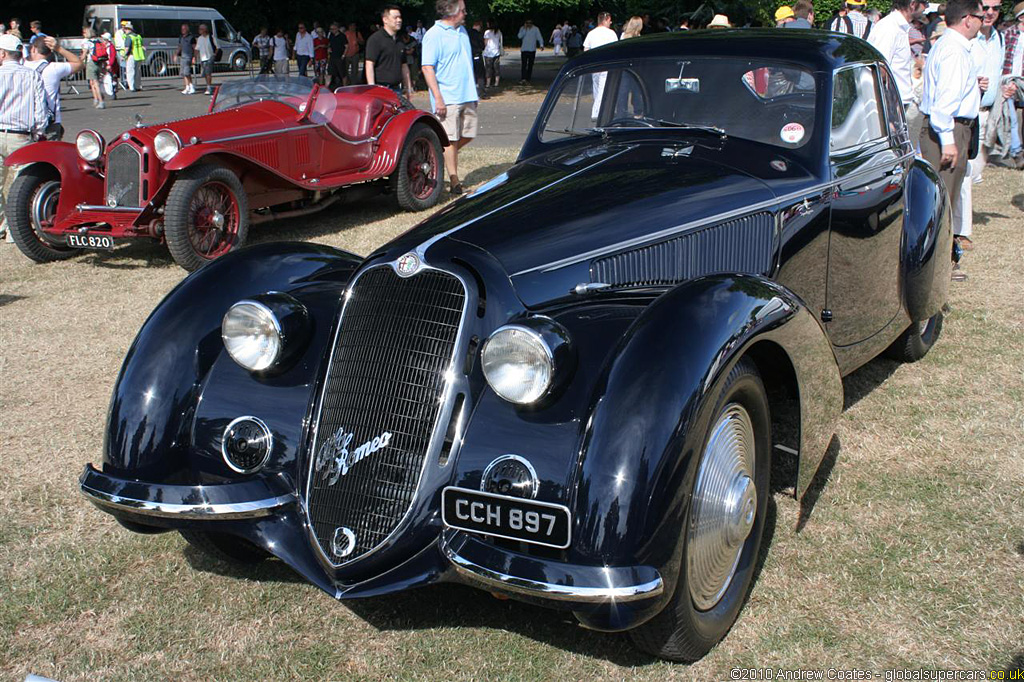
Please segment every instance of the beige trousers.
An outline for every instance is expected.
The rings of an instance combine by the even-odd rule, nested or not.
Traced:
[[[30,136],[7,133],[0,133],[0,233],[5,233],[8,242],[14,241],[8,229],[5,211],[8,195],[15,178],[23,166],[16,166],[8,167],[4,165],[6,158],[16,150],[30,143]]]

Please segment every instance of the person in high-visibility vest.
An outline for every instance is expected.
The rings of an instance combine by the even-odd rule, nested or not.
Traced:
[[[141,66],[145,59],[145,51],[143,44],[142,36],[134,32],[131,22],[126,22],[124,29],[125,33],[124,40],[124,64],[129,91],[141,91],[141,79],[140,72]]]

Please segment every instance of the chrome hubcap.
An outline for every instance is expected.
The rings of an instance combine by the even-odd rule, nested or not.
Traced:
[[[224,228],[225,220],[225,215],[218,211],[214,211],[214,212],[211,218],[211,223],[215,228],[220,229]]]
[[[30,216],[33,228],[42,234],[43,226],[50,223],[55,215],[60,193],[60,181],[47,181],[41,185],[33,197],[30,212]]]
[[[734,403],[727,406],[713,428],[702,459],[692,499],[688,543],[687,582],[693,603],[699,610],[709,610],[718,603],[728,588],[735,574],[745,541],[753,529],[757,510],[757,491],[753,480],[754,470],[755,444],[752,421],[744,407]]]
[[[431,169],[431,165],[429,163],[425,162],[420,164],[420,171],[426,174],[429,173]]]

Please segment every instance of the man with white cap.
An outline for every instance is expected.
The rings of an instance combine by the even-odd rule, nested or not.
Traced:
[[[14,241],[8,230],[5,212],[7,197],[20,166],[5,166],[6,158],[17,149],[31,142],[34,137],[43,133],[49,119],[49,112],[42,78],[35,70],[23,64],[23,53],[20,39],[10,34],[5,34],[0,37],[0,235],[5,235],[8,242]]]
[[[836,16],[830,22],[828,28],[833,31],[854,35],[863,39],[867,39],[871,29],[871,24],[867,18],[862,12],[866,5],[866,0],[846,0]]]

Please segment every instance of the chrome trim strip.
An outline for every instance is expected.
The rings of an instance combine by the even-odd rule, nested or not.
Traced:
[[[643,584],[617,587],[603,587],[564,585],[548,583],[505,574],[477,564],[463,557],[453,550],[449,544],[442,542],[441,548],[445,557],[453,566],[458,573],[471,579],[502,590],[533,597],[562,601],[591,603],[624,602],[640,600],[660,596],[664,590],[663,580],[659,577],[655,580]]]
[[[725,213],[718,214],[639,237],[552,262],[513,273],[509,276],[514,277],[538,271],[547,272],[587,260],[657,241],[678,234],[766,209],[833,188],[842,182],[847,182],[861,174],[875,173],[875,169],[849,175],[771,199],[767,200]],[[894,163],[902,162],[915,154],[911,152],[893,159]],[[447,232],[438,237],[447,236]]]
[[[421,496],[424,477],[431,462],[435,462],[444,440],[446,427],[450,419],[457,387],[465,378],[459,367],[458,358],[462,357],[466,346],[466,323],[470,308],[470,290],[465,279],[457,273],[431,266],[421,256],[419,269],[410,278],[429,270],[434,270],[455,277],[460,283],[465,294],[462,314],[447,372],[451,379],[447,380],[441,407],[431,431],[431,435],[421,468],[416,490],[409,505],[391,533],[373,548],[352,560],[336,563],[325,552],[316,536],[309,513],[308,501],[319,437],[319,430],[327,387],[327,380],[338,345],[342,321],[355,284],[364,274],[376,268],[389,267],[401,278],[396,261],[379,263],[361,270],[350,280],[343,295],[344,299],[333,338],[331,350],[323,377],[323,386],[320,392],[316,416],[312,423],[313,434],[311,447],[308,451],[309,463],[306,472],[305,491],[300,501],[305,518],[304,523],[309,540],[322,562],[334,569],[357,563],[374,554],[389,543],[406,525]],[[456,454],[456,445],[461,448],[461,436],[458,443],[453,443],[452,455]]]
[[[225,142],[256,137],[262,137],[282,134],[319,126],[325,124],[315,123],[311,123],[303,125],[279,130],[259,132],[221,138],[205,140],[201,139],[195,144],[208,144]]]
[[[121,206],[111,207],[103,205],[99,205],[77,204],[76,208],[79,212],[92,211],[115,212],[136,213],[140,213],[144,210],[145,206],[135,207],[127,207]]]
[[[139,515],[167,518],[194,520],[224,520],[247,519],[272,515],[276,509],[295,503],[297,499],[295,495],[291,493],[272,498],[243,502],[215,504],[183,504],[156,502],[125,497],[92,488],[82,483],[79,490],[85,497],[98,506]]]

